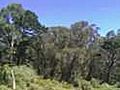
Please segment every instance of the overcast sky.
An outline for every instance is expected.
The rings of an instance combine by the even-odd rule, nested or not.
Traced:
[[[54,26],[61,25],[69,27],[72,23],[83,20],[88,21],[88,22],[97,24],[101,29],[99,32],[103,35],[105,35],[107,31],[112,30],[116,30],[120,28],[120,0],[0,0],[0,8],[4,7],[11,3],[17,3],[22,4],[25,9],[28,9],[36,13],[39,17],[40,22],[45,25],[48,26]]]

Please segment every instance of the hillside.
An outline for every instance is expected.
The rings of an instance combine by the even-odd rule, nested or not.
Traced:
[[[37,15],[33,12],[29,10],[23,8],[21,4],[14,3],[4,7],[0,11],[0,90],[120,90],[120,29],[116,32],[113,30],[109,31],[105,36],[101,36],[98,31],[100,28],[96,24],[85,21],[79,21],[72,24],[69,28],[64,26],[54,26],[48,27],[40,23]]]

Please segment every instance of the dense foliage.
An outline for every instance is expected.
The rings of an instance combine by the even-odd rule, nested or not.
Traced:
[[[113,85],[111,86],[105,83],[101,85],[99,83],[99,81],[98,81],[94,79],[93,79],[89,82],[81,78],[79,81],[79,87],[74,87],[70,84],[69,84],[66,82],[59,82],[55,80],[47,79],[43,79],[43,77],[42,76],[38,76],[34,69],[32,67],[23,65],[22,66],[18,66],[10,67],[9,65],[5,65],[0,68],[0,78],[1,76],[0,81],[1,79],[0,84],[0,90],[13,90],[12,79],[11,74],[11,70],[15,71],[14,72],[14,73],[16,80],[16,90],[119,90],[118,85]],[[2,78],[3,77],[5,78]]]
[[[108,32],[104,37],[99,35],[98,30],[101,29],[94,24],[90,24],[86,21],[77,22],[71,25],[69,28],[60,26],[56,27],[46,27],[38,22],[38,18],[34,12],[27,10],[23,9],[23,7],[19,4],[12,4],[0,10],[0,88],[6,88],[4,90],[8,90],[7,88],[13,87],[13,89],[20,88],[20,90],[76,90],[74,89],[81,90],[112,90],[114,89],[119,90],[120,84],[120,30],[116,33],[113,31]],[[33,67],[34,69],[29,68],[27,67]],[[20,65],[27,65],[24,67]],[[64,82],[70,83],[68,84],[62,82]],[[75,87],[73,89],[72,85]]]

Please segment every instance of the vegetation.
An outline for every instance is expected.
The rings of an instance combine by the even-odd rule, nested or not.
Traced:
[[[38,18],[35,13],[29,10],[25,10],[20,4],[12,4],[0,10],[0,90],[120,90],[120,34],[120,30],[116,33],[113,31],[108,32],[104,37],[99,35],[98,30],[101,29],[94,24],[90,24],[86,21],[82,21],[72,24],[69,28],[60,26],[56,27],[47,27],[41,24],[38,20]]]
[[[72,87],[73,89],[72,85],[70,85],[66,83],[60,83],[57,81],[48,79],[44,80],[46,79],[42,79],[42,77],[37,75],[35,71],[30,67],[22,66],[16,66],[12,67],[12,68],[7,65],[6,65],[1,68],[2,72],[4,69],[4,73],[6,73],[8,74],[6,74],[6,75],[1,72],[1,75],[0,76],[3,76],[3,74],[6,79],[4,79],[1,80],[5,83],[1,83],[0,88],[0,90],[13,90],[12,88],[12,84],[11,80],[13,78],[9,76],[11,75],[7,73],[8,72],[10,72],[10,70],[13,70],[16,77],[16,90],[57,90],[55,89],[60,90],[73,90]],[[6,81],[7,78],[7,81],[10,81],[8,82],[6,82]]]

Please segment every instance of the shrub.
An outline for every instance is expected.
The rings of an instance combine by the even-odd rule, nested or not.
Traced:
[[[90,82],[90,83],[93,87],[94,88],[99,88],[100,86],[99,81],[93,78],[92,79]]]

